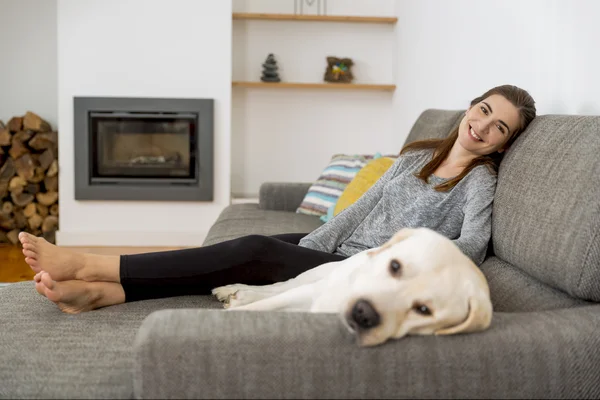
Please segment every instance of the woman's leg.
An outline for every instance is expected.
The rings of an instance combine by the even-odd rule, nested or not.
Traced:
[[[345,257],[301,247],[296,244],[304,235],[300,234],[286,234],[273,237],[258,235],[250,235],[208,246],[197,248],[121,256],[120,281],[123,286],[127,301],[195,294],[209,294],[213,288],[234,283],[261,285],[284,281],[293,278],[307,270],[327,262],[343,260]]]
[[[342,260],[346,257],[304,248],[296,245],[305,234],[285,234],[272,237],[257,235],[251,235],[205,247],[181,250],[119,256],[108,256],[85,254],[77,254],[53,245],[40,238],[22,233],[20,237],[28,264],[37,272],[43,271],[48,272],[50,281],[69,281],[74,280],[99,281],[122,283],[126,301],[194,294],[209,294],[212,288],[233,283],[266,284],[288,280],[311,268],[326,262]]]

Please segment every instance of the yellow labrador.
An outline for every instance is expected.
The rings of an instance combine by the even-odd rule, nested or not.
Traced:
[[[442,335],[485,330],[491,324],[492,308],[487,281],[479,269],[451,240],[427,228],[401,229],[386,243],[380,247],[359,253],[342,261],[326,263],[303,273],[287,281],[264,286],[256,286],[237,284],[216,288],[211,292],[231,310],[274,310],[339,313],[349,329],[356,334],[360,345],[369,346],[380,344],[391,338],[397,339],[407,335]]]

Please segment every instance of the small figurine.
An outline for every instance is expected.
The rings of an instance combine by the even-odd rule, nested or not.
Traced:
[[[280,82],[281,80],[279,76],[277,62],[273,54],[269,54],[267,58],[263,64],[262,63],[263,69],[263,73],[261,79],[264,82]]]
[[[350,83],[354,78],[354,77],[350,69],[354,62],[349,58],[340,58],[329,56],[331,57],[327,57],[327,63],[328,63],[324,77],[325,82],[342,83]]]

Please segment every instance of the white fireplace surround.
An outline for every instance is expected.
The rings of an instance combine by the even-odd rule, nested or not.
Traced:
[[[59,0],[58,5],[58,107],[60,186],[60,224],[56,242],[61,245],[108,246],[200,246],[207,231],[222,209],[229,204],[230,182],[231,34],[231,2],[186,0],[169,1],[153,0],[144,1],[142,8],[137,0]],[[74,153],[73,100],[74,96],[120,97],[214,98],[214,200],[209,202],[112,201],[76,201],[74,194]]]

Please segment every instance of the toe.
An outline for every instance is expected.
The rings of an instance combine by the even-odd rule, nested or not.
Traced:
[[[41,276],[43,271],[39,271],[41,272],[36,273],[33,278],[33,280],[37,283],[41,282]]]
[[[39,272],[38,263],[37,259],[28,257],[27,258],[26,256],[25,261],[35,272]]]
[[[23,243],[35,243],[35,236],[32,235],[26,232],[20,232],[18,237],[22,244]]]
[[[43,296],[45,296],[45,286],[40,282],[36,282],[35,284],[35,288],[38,293]]]
[[[56,282],[52,280],[52,279],[49,273],[45,272],[42,272],[41,277],[41,282],[45,285],[47,289],[53,290],[55,287]]]
[[[61,300],[61,296],[60,292],[56,286],[54,289],[48,288],[44,283],[44,295],[50,300],[56,303],[60,301]]]
[[[28,250],[35,250],[36,247],[35,247],[33,243],[31,243],[27,242],[23,244],[23,249]]]
[[[24,248],[23,253],[27,258],[31,259],[35,259],[37,258],[37,254],[34,252],[30,250],[25,250]]]

